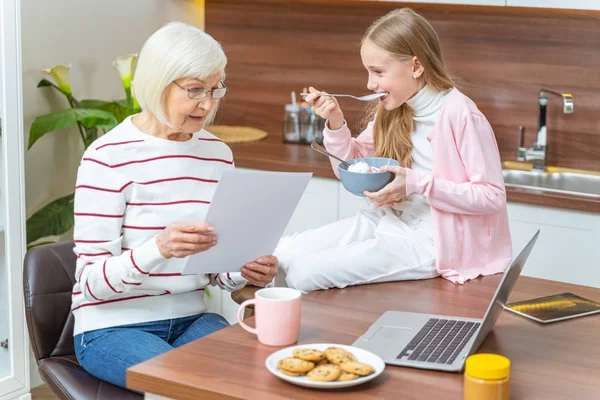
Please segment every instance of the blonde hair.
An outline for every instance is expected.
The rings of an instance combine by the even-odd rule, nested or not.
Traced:
[[[180,22],[171,22],[159,29],[148,38],[143,46],[138,59],[133,81],[133,88],[141,108],[149,111],[164,125],[175,128],[167,119],[165,111],[165,98],[167,89],[173,81],[182,78],[194,78],[203,79],[219,73],[224,75],[227,59],[219,43],[212,37],[196,27]],[[205,120],[204,126],[208,125],[214,119],[220,100]]]
[[[438,36],[427,20],[410,8],[403,8],[392,11],[374,22],[369,28],[362,39],[362,43],[368,42],[389,53],[392,57],[401,61],[410,61],[415,55],[424,68],[424,84],[442,91],[448,90],[454,87],[454,82],[447,69],[443,58]],[[376,155],[380,157],[386,157],[398,160],[403,167],[410,167],[412,163],[411,155],[413,146],[410,136],[414,127],[413,112],[410,106],[406,103],[395,109],[387,111],[381,103],[374,103],[368,115],[369,120],[375,119],[373,129]]]

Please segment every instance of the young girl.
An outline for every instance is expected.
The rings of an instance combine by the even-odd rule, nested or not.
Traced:
[[[328,120],[324,132],[325,148],[343,159],[376,156],[397,159],[401,167],[387,166],[380,170],[395,173],[395,179],[377,193],[364,193],[376,207],[371,210],[363,210],[355,217],[302,233],[282,238],[276,251],[289,286],[303,291],[387,281],[424,279],[441,276],[456,283],[504,271],[511,259],[511,245],[500,156],[491,126],[472,101],[455,88],[444,62],[437,35],[426,19],[410,9],[404,8],[390,12],[373,23],[362,39],[361,57],[368,74],[367,89],[383,94],[373,110],[372,120],[357,138],[353,138],[337,100],[311,87],[306,98],[318,115]],[[332,160],[333,170],[337,174],[337,161]]]

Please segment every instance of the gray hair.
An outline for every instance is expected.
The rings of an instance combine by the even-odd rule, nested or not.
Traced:
[[[135,95],[142,109],[150,111],[164,125],[175,128],[167,119],[165,111],[165,102],[166,90],[173,81],[182,78],[192,78],[203,79],[218,73],[224,74],[227,59],[219,43],[211,36],[196,27],[180,22],[170,22],[151,35],[146,41],[143,46],[138,59],[132,84]],[[204,125],[209,125],[216,113],[218,104],[206,119]]]

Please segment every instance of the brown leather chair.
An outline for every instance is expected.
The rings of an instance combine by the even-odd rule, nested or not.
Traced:
[[[244,287],[235,291],[231,292],[231,299],[240,306],[244,301],[255,298],[255,292],[262,288],[248,284]],[[243,319],[251,318],[254,314],[254,305],[249,305],[251,306],[246,307],[244,312]]]
[[[63,400],[108,399],[131,400],[144,398],[139,394],[132,392],[103,381],[87,373],[79,364],[74,352],[73,332],[74,320],[71,310],[71,295],[75,280],[76,257],[73,251],[74,242],[62,242],[36,247],[27,252],[24,262],[24,272],[23,279],[26,314],[30,341],[35,355],[41,377],[58,397]]]

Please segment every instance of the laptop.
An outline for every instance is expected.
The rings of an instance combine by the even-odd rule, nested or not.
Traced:
[[[450,371],[461,371],[467,357],[476,351],[493,328],[524,266],[539,235],[539,229],[534,236],[506,270],[483,319],[476,319],[451,316],[393,311],[386,312],[352,345],[370,351],[380,356],[386,364],[433,370]]]

